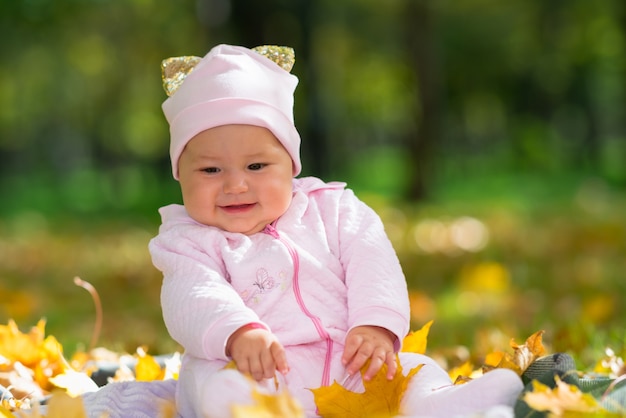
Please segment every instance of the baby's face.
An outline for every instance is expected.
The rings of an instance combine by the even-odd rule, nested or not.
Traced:
[[[292,160],[282,145],[270,131],[264,128],[248,125],[224,125],[201,132],[189,141],[179,160],[179,177],[184,203],[187,211],[194,220],[204,224],[217,227],[230,232],[237,232],[249,235],[261,231],[267,225],[285,213],[292,199]]]

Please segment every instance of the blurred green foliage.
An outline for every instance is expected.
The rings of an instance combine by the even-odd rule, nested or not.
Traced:
[[[146,246],[158,227],[157,207],[181,200],[169,170],[167,125],[161,113],[160,60],[174,55],[202,55],[218,43],[291,45],[296,49],[297,61],[293,71],[300,79],[294,116],[303,138],[304,174],[345,181],[382,214],[400,256],[412,291],[416,327],[433,318],[432,346],[449,347],[463,343],[478,353],[511,337],[521,340],[541,327],[549,330],[548,341],[558,350],[572,350],[586,363],[605,345],[624,347],[623,306],[626,251],[626,5],[623,1],[463,0],[320,1],[252,0],[14,0],[0,3],[0,322],[12,316],[22,325],[48,316],[48,330],[70,346],[89,339],[92,309],[88,294],[71,283],[75,274],[96,285],[106,306],[103,342],[130,350],[143,343],[164,351],[174,349],[161,323],[158,298],[160,277],[151,265]]]
[[[381,214],[392,242],[397,250],[408,281],[412,305],[413,330],[434,318],[429,340],[429,349],[446,356],[471,354],[477,365],[489,351],[506,349],[511,338],[520,342],[539,329],[546,330],[545,341],[550,351],[565,351],[573,354],[581,366],[591,367],[600,359],[605,348],[611,348],[620,355],[625,355],[626,333],[622,325],[626,309],[623,303],[626,244],[626,195],[598,180],[570,179],[553,197],[540,178],[515,178],[466,183],[451,195],[424,204],[395,203],[377,194],[364,193],[362,197]],[[89,342],[95,319],[93,304],[88,293],[73,284],[74,275],[90,282],[99,290],[104,307],[104,326],[100,344],[121,351],[133,352],[137,346],[147,345],[153,353],[177,350],[162,324],[159,302],[160,274],[152,265],[146,248],[157,227],[157,222],[127,218],[59,221],[47,218],[36,212],[25,212],[0,225],[0,318],[12,318],[25,328],[44,316],[48,321],[47,331],[58,338],[69,352]],[[496,192],[480,199],[476,190]]]
[[[328,179],[346,179],[367,186],[368,180],[384,193],[410,199],[432,197],[450,179],[511,173],[539,173],[552,177],[573,171],[593,174],[622,186],[626,183],[625,85],[626,6],[620,0],[551,2],[536,0],[495,1],[491,0],[393,0],[384,4],[368,1],[320,1],[188,0],[174,3],[164,0],[24,0],[0,3],[0,152],[0,194],[5,197],[0,213],[15,214],[27,207],[52,214],[147,213],[156,205],[179,198],[167,167],[168,131],[159,106],[165,98],[160,81],[160,60],[173,55],[202,55],[221,41],[249,46],[268,43],[293,45],[298,58],[294,72],[301,80],[296,99],[296,120],[303,137],[304,172]],[[368,179],[354,165],[368,164],[375,155],[404,155],[393,178],[371,171]]]

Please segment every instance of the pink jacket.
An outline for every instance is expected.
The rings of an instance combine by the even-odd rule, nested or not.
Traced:
[[[287,212],[262,232],[250,236],[227,232],[200,224],[191,219],[182,205],[171,205],[160,209],[163,221],[159,234],[149,245],[154,265],[164,273],[161,297],[164,320],[170,335],[185,348],[185,355],[214,362],[221,367],[228,359],[225,353],[225,342],[235,330],[248,323],[257,322],[265,324],[285,347],[292,370],[302,368],[300,375],[309,375],[307,371],[315,371],[316,382],[306,381],[309,388],[327,385],[342,378],[340,356],[347,332],[357,325],[373,325],[387,328],[397,336],[396,349],[409,329],[409,308],[406,284],[399,262],[380,220],[373,210],[363,203],[342,183],[325,183],[317,178],[294,179],[293,200]],[[290,360],[290,350],[297,354]]]

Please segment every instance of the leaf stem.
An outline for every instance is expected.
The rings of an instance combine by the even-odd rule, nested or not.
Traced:
[[[93,350],[95,347],[99,338],[102,327],[103,319],[103,313],[101,301],[98,293],[94,286],[88,282],[83,280],[76,276],[74,279],[74,284],[83,288],[89,292],[93,300],[95,309],[96,316],[95,323],[90,344],[89,351]]]

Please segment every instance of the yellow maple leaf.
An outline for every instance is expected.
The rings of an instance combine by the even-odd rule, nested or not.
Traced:
[[[62,345],[58,342],[54,336],[49,336],[40,344],[39,351],[39,361],[32,367],[35,373],[35,381],[44,389],[49,390],[52,388],[50,378],[63,373],[70,371],[70,367],[63,355],[63,350]]]
[[[533,409],[539,411],[547,411],[557,416],[562,416],[566,412],[572,412],[595,413],[603,411],[601,407],[592,395],[581,392],[576,386],[567,384],[560,379],[557,374],[555,377],[556,387],[553,389],[537,381],[533,381],[533,391],[525,393],[523,400]]]
[[[488,354],[485,359],[485,364],[483,367],[483,373],[493,369],[498,368],[504,368],[512,370],[521,376],[523,373],[522,369],[515,363],[512,355],[508,353],[498,351]]]
[[[0,325],[0,356],[11,364],[19,363],[33,371],[35,382],[44,390],[52,389],[49,378],[66,371],[70,367],[63,355],[62,345],[52,336],[45,337],[45,320],[41,319],[36,326],[31,328],[30,333],[21,333],[15,321],[9,320],[7,325]]]
[[[511,338],[510,346],[514,351],[512,355],[508,353],[500,352],[495,352],[486,356],[484,369],[487,370],[495,368],[506,368],[515,371],[518,375],[522,375],[530,365],[538,358],[545,355],[546,351],[542,341],[543,329],[529,336],[523,345],[519,345]]]
[[[303,409],[297,400],[291,396],[287,390],[282,390],[275,394],[264,394],[259,392],[253,388],[252,395],[255,402],[253,405],[233,405],[231,408],[233,418],[276,418],[283,417],[304,418],[305,416]]]
[[[65,390],[68,395],[75,397],[84,394],[84,393],[98,390],[98,385],[85,373],[72,370],[66,370],[65,372],[50,378],[49,381],[58,388]]]
[[[63,392],[54,393],[47,403],[48,406],[46,418],[88,418],[84,407],[83,402],[81,397],[73,397]]]
[[[16,323],[11,318],[6,325],[0,325],[0,354],[12,362],[19,362],[27,367],[34,367],[39,360],[40,347],[44,339],[45,320],[40,320],[36,326],[27,334],[20,332]]]
[[[234,360],[230,360],[223,368],[224,369],[228,369],[237,370],[237,368],[236,364]]]
[[[317,388],[312,390],[319,414],[325,418],[372,417],[392,417],[399,414],[400,402],[410,380],[419,371],[423,365],[419,365],[409,371],[406,377],[402,373],[402,367],[396,356],[398,368],[393,380],[387,380],[386,375],[387,366],[385,364],[371,381],[362,381],[366,390],[362,393],[357,393],[348,390],[335,381],[331,386]],[[361,370],[362,377],[369,366],[368,361]]]
[[[177,417],[177,412],[176,405],[174,401],[164,401],[166,400],[162,401],[159,410],[159,418],[173,418]]]
[[[1,406],[0,407],[0,417],[3,418],[15,418],[15,416],[7,409]]]
[[[92,356],[88,353],[81,350],[76,350],[72,356],[69,360],[70,365],[74,370],[78,370],[90,372],[94,371],[96,367],[93,365],[87,366],[90,361],[92,361]]]
[[[402,350],[404,352],[410,352],[414,353],[423,354],[426,352],[427,343],[427,339],[429,332],[430,328],[434,321],[432,319],[421,328],[417,331],[411,332],[403,339]]]
[[[279,418],[283,417],[304,418],[305,414],[299,402],[291,396],[287,389],[283,389],[275,393],[265,394],[260,392],[254,387],[251,393],[255,403],[251,405],[231,405],[231,411],[233,418]],[[236,370],[237,366],[233,359],[222,368],[225,370]],[[274,384],[277,390],[279,386],[279,379],[274,375]],[[248,375],[247,378],[252,385],[256,385],[256,381]]]
[[[448,371],[448,375],[455,384],[460,384],[465,383],[471,380],[471,376],[474,371],[472,363],[470,361],[465,361],[462,365],[453,368]]]
[[[135,377],[137,381],[147,381],[162,380],[164,376],[165,372],[153,356],[148,355],[143,348],[139,347],[137,350],[137,355],[138,359],[135,368]]]

